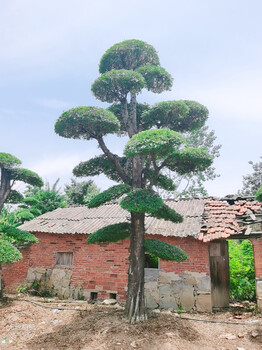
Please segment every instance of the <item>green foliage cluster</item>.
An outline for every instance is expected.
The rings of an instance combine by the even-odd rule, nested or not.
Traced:
[[[26,218],[25,217],[26,221],[45,213],[56,209],[60,207],[62,208],[66,206],[67,202],[65,196],[60,194],[60,190],[56,188],[59,180],[59,178],[52,187],[47,182],[43,188],[35,186],[27,186],[25,193],[25,198],[22,205],[20,205],[21,210],[21,214],[23,214],[23,208],[24,210],[24,215],[29,212],[34,216]]]
[[[100,100],[104,102],[110,102],[108,103],[116,102],[124,100],[129,92],[137,93],[141,91],[145,85],[145,81],[142,75],[136,72],[129,70],[122,69],[120,70],[112,70],[109,72],[102,74],[92,85],[91,89],[94,95]]]
[[[69,110],[63,113],[58,119],[55,125],[55,131],[57,134],[66,138],[81,139],[89,140],[91,138],[97,138],[107,134],[115,132],[119,129],[120,125],[117,119],[114,114],[107,110],[101,108],[95,107],[78,107]]]
[[[257,200],[261,202],[262,202],[262,186],[255,192],[256,198]]]
[[[229,255],[230,277],[230,294],[232,299],[239,300],[251,300],[255,298],[255,280],[254,263],[253,250],[251,242],[247,240],[239,241],[231,240],[227,243],[229,243]]]
[[[122,181],[113,164],[111,160],[108,159],[105,155],[101,155],[90,159],[90,160],[83,162],[82,162],[73,169],[73,174],[78,177],[90,176],[94,176],[102,174],[104,174],[109,178],[114,181],[120,182]],[[115,156],[123,168],[126,164],[126,157],[118,157],[116,154]]]
[[[206,151],[202,149],[189,147],[181,150],[175,151],[168,159],[166,163],[169,169],[176,172],[181,175],[196,171],[202,171],[212,164],[213,159],[211,155]]]
[[[120,223],[114,224],[113,225],[109,225],[98,230],[90,235],[87,239],[87,243],[92,244],[92,243],[107,242],[116,242],[120,240],[123,240],[129,237],[130,235],[131,226],[130,223],[124,222]]]
[[[177,247],[164,242],[157,239],[145,239],[144,242],[145,251],[154,256],[156,256],[162,259],[163,260],[183,261],[187,259],[187,255],[184,251]]]
[[[237,193],[241,195],[242,196],[252,196],[256,195],[256,193],[262,185],[262,157],[260,157],[260,161],[256,163],[252,161],[247,162],[252,166],[253,171],[252,172],[252,173],[245,176],[243,176],[243,186],[242,190]]]
[[[113,186],[99,194],[90,201],[88,205],[89,208],[94,208],[99,206],[109,201],[119,198],[123,195],[131,191],[131,186],[125,184],[121,184],[119,185]]]
[[[33,235],[26,231],[20,230],[14,226],[9,225],[0,223],[0,262],[10,264],[18,261],[23,257],[18,249],[19,246],[26,244],[37,243],[37,238]]]
[[[174,210],[170,208],[170,207],[163,203],[163,205],[158,209],[154,211],[150,212],[150,216],[151,216],[155,217],[159,219],[163,219],[167,221],[171,221],[175,223],[180,223],[183,221],[183,217]]]
[[[116,116],[120,123],[120,129],[117,133],[119,134],[117,135],[126,135],[127,133],[125,124],[123,120],[121,108],[121,104],[117,103],[115,103],[106,109],[108,110],[114,114]],[[136,114],[137,124],[142,127],[142,123],[141,118],[144,112],[148,110],[149,109],[149,105],[136,102]],[[131,110],[131,106],[129,102],[127,105],[128,114],[129,113],[130,115]]]
[[[0,171],[1,175],[0,184],[0,263],[13,263],[21,259],[23,257],[17,248],[23,244],[37,243],[37,239],[29,233],[16,228],[18,218],[15,214],[10,221],[8,217],[8,211],[5,211],[2,216],[2,213],[5,203],[17,203],[22,200],[23,196],[17,191],[12,189],[17,180],[31,185],[42,186],[43,184],[42,180],[36,173],[26,169],[20,168],[21,161],[17,158],[8,153],[0,152]],[[2,294],[2,290],[0,290],[0,295]]]
[[[15,190],[11,190],[7,199],[5,202],[6,203],[18,204],[19,203],[23,200],[23,195],[19,192]]]
[[[178,133],[169,129],[162,129],[160,130],[148,130],[140,132],[132,137],[127,143],[125,147],[124,153],[129,157],[133,157],[137,155],[147,155],[151,154],[159,157],[167,155],[172,152],[173,149],[181,144],[184,140],[182,136]]]
[[[0,223],[0,231],[3,235],[3,236],[13,240],[14,242],[18,244],[21,243],[37,243],[38,241],[36,237],[32,234],[26,231],[21,230],[13,226],[7,225],[1,225]]]
[[[11,168],[15,166],[19,166],[22,162],[19,159],[8,153],[0,152],[0,168]]]
[[[154,212],[162,207],[163,203],[163,202],[160,196],[150,189],[136,189],[126,195],[120,202],[120,204],[122,208],[134,213],[149,213]]]
[[[117,70],[125,69],[130,70],[134,70],[139,67],[148,65],[159,66],[159,59],[156,50],[150,45],[145,42],[137,40],[131,39],[133,40],[127,40],[120,43],[114,45],[109,49],[105,53],[102,57],[100,61],[99,70],[100,73],[104,73],[108,71],[116,69]]]
[[[147,89],[155,93],[160,93],[167,90],[171,90],[173,81],[172,77],[164,68],[156,66],[145,66],[138,68],[136,71],[141,74],[144,78],[146,83]]]
[[[161,102],[156,104],[142,115],[142,120],[143,124],[149,128],[155,126],[159,128],[169,128],[176,131],[180,132],[191,131],[202,127],[206,121],[208,116],[208,112],[207,108],[200,104],[194,101],[181,100],[179,101],[169,101]]]
[[[1,263],[5,263],[7,264],[14,263],[18,261],[22,258],[22,256],[19,250],[12,244],[8,240],[1,238],[0,239],[0,259]]]
[[[21,181],[33,186],[42,186],[43,184],[43,182],[41,178],[34,172],[30,170],[22,168],[11,168],[13,169],[8,169],[9,176],[11,180],[20,181]]]
[[[163,174],[159,173],[157,177],[155,182],[155,186],[156,186],[167,191],[174,191],[176,188],[172,179],[169,177]],[[153,177],[154,175],[154,171],[153,169],[149,169],[148,174],[149,179]]]
[[[95,196],[99,194],[99,189],[92,180],[78,182],[74,179],[71,179],[71,183],[66,185],[65,186],[64,190],[66,195],[66,201],[67,201],[69,205],[81,205],[88,204]]]

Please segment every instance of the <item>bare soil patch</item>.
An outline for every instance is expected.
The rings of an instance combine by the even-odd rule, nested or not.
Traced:
[[[150,350],[160,349],[165,350],[235,350],[239,349],[252,350],[262,350],[262,317],[245,311],[239,312],[234,311],[212,314],[184,314],[180,316],[205,320],[228,322],[242,322],[259,321],[254,324],[231,324],[202,322],[182,319],[169,312],[153,313],[148,321],[139,324],[131,325],[123,318],[123,308],[119,306],[90,305],[84,302],[68,303],[61,301],[40,304],[44,307],[30,303],[34,302],[40,302],[40,298],[26,297],[30,302],[23,300],[12,300],[0,308],[0,348],[8,350],[19,349],[42,350],[58,350],[62,349],[77,350],[127,350],[131,349]],[[74,310],[59,310],[62,308],[69,308]]]

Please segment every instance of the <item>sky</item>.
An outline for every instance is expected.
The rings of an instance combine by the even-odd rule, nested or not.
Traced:
[[[221,197],[228,194],[233,194],[242,188],[242,176],[252,172],[249,161],[259,162],[261,157],[262,101],[262,23],[261,19],[262,5],[261,0],[212,0],[135,0],[128,2],[117,0],[47,0],[43,1],[29,0],[0,0],[0,151],[13,154],[23,162],[22,166],[36,172],[46,181],[53,183],[60,177],[60,185],[70,182],[73,168],[79,163],[101,153],[95,141],[84,141],[63,138],[54,133],[54,125],[58,117],[66,110],[79,106],[96,106],[105,108],[109,105],[95,99],[90,90],[91,84],[99,77],[98,64],[104,52],[116,43],[130,39],[144,40],[157,50],[161,64],[174,78],[173,90],[160,94],[144,92],[139,96],[139,101],[153,104],[166,100],[188,99],[198,101],[209,109],[208,127],[216,133],[216,144],[221,144],[220,157],[215,160],[214,165],[220,177],[206,184],[209,195]],[[126,140],[108,136],[105,141],[113,152],[120,154]],[[111,185],[104,176],[94,178],[96,183],[103,190]]]

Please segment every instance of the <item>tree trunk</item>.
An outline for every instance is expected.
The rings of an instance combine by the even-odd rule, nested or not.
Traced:
[[[132,230],[130,238],[130,261],[128,275],[128,290],[126,303],[125,308],[125,314],[128,319],[130,323],[134,323],[146,320],[147,316],[145,308],[144,289],[144,268],[145,264],[144,243],[144,214],[131,213],[131,218]]]
[[[1,169],[1,174],[0,191],[0,213],[9,194],[11,190],[9,175],[7,170],[5,169]]]
[[[128,275],[128,289],[125,310],[125,314],[130,323],[140,322],[146,320],[147,316],[145,308],[144,289],[144,270],[145,264],[144,241],[145,228],[144,223],[145,214],[139,213],[135,213],[131,212],[131,224],[130,247],[130,259]],[[137,156],[133,158],[133,189],[138,189],[142,187],[142,162],[141,157]]]

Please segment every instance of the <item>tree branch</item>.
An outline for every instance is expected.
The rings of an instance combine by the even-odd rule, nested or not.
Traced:
[[[99,145],[104,153],[113,163],[114,164],[119,175],[125,184],[131,184],[131,180],[127,174],[125,172],[119,162],[116,156],[112,153],[110,151],[105,144],[103,139],[101,135],[100,137],[97,137],[97,142],[98,140]]]
[[[9,194],[11,190],[10,181],[10,179],[8,175],[8,171],[7,170],[2,168],[1,171],[1,176],[0,193],[0,213]]]

